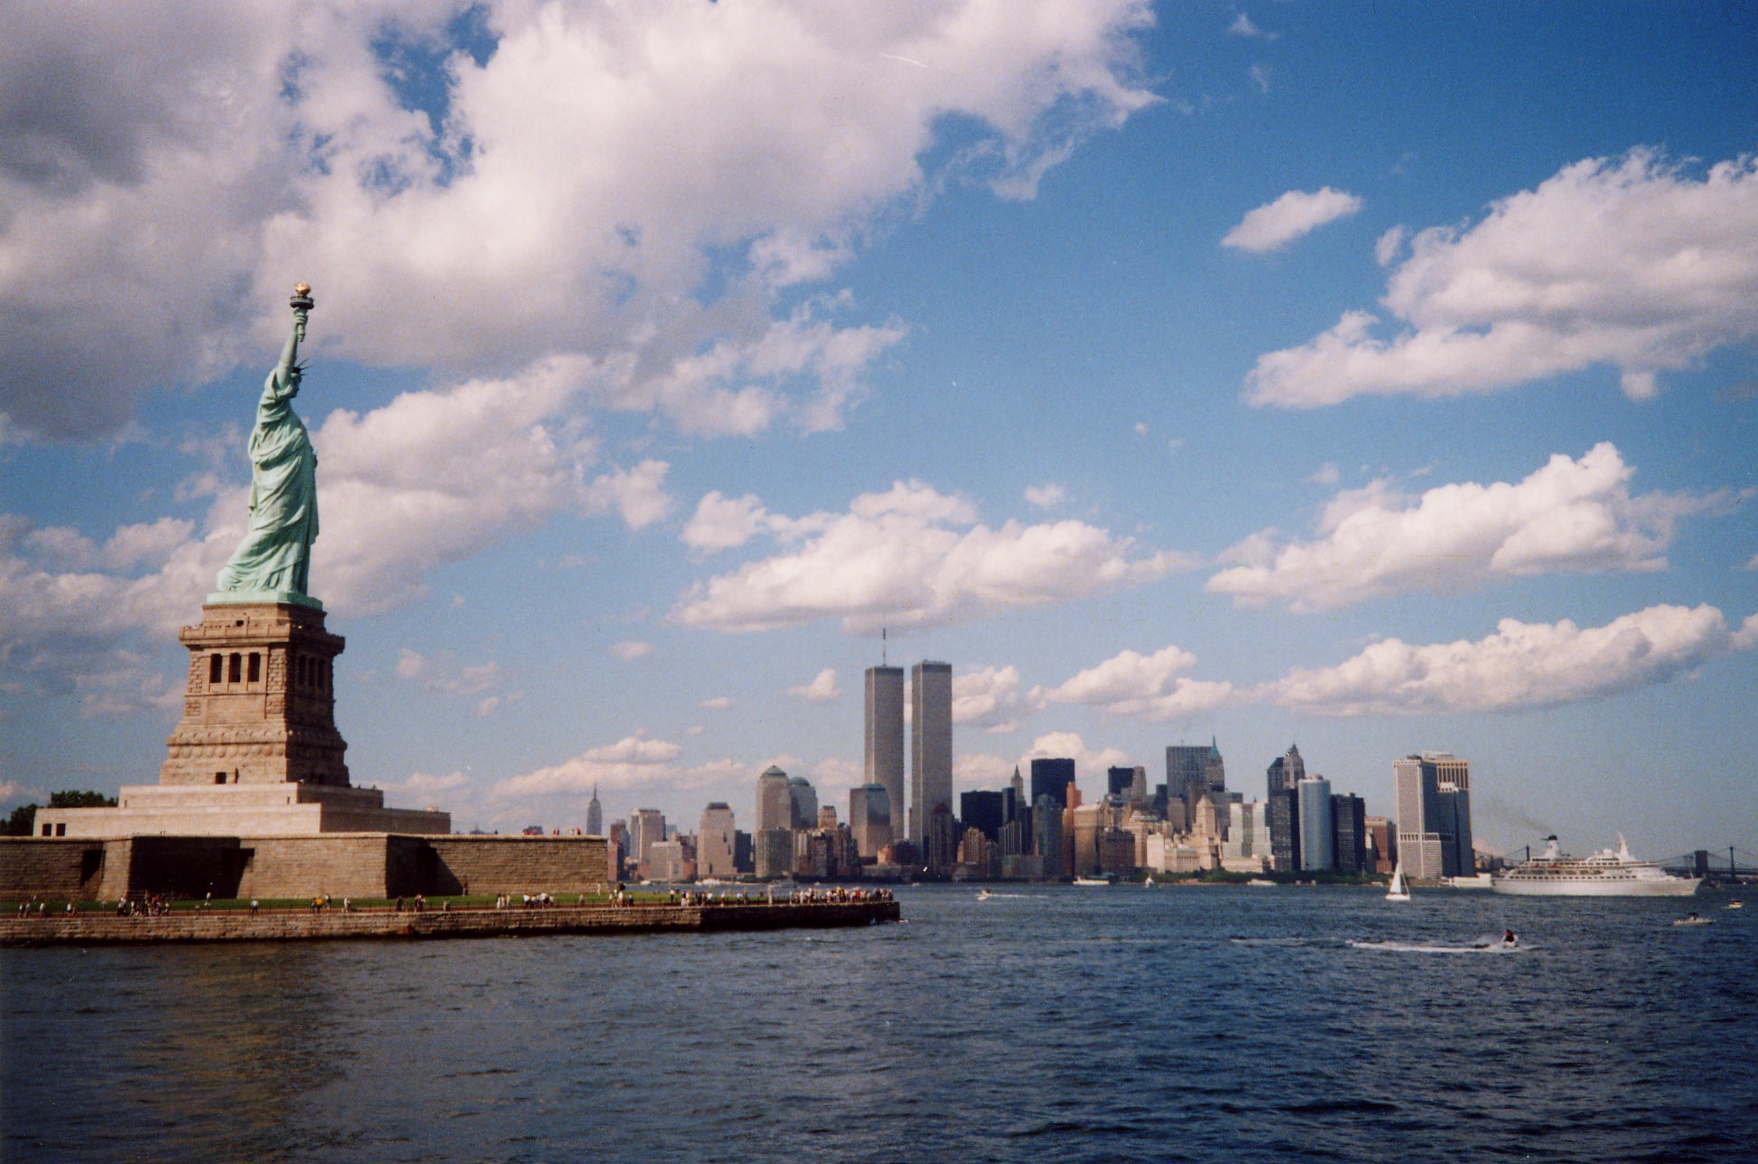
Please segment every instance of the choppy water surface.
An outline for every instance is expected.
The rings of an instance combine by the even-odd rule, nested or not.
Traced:
[[[903,889],[905,924],[846,931],[0,952],[4,1012],[0,1155],[9,1160],[294,1160],[863,1159],[1367,1159],[1748,1160],[1758,1137],[1758,891],[1746,910],[1723,911],[1724,895],[1676,901],[1509,898],[1438,891],[1399,906],[1357,889],[1011,888],[984,902],[962,886]],[[1519,950],[1473,949],[1507,927],[1520,932]],[[1671,927],[1688,908],[1716,919],[1710,927]]]

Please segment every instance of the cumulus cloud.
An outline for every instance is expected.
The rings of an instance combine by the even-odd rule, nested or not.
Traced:
[[[629,528],[638,530],[661,520],[669,514],[672,504],[670,497],[664,492],[663,483],[669,467],[666,462],[649,459],[628,470],[617,470],[598,476],[585,491],[584,503],[588,512],[607,512],[615,509]]]
[[[612,654],[623,661],[632,661],[650,655],[653,649],[652,644],[644,641],[626,640],[612,645],[609,649]]]
[[[1725,490],[1703,495],[1629,492],[1634,472],[1611,443],[1603,441],[1576,460],[1560,453],[1520,482],[1457,483],[1440,486],[1411,498],[1382,481],[1336,494],[1321,516],[1317,539],[1280,541],[1271,530],[1252,535],[1222,555],[1239,563],[1212,575],[1206,588],[1244,603],[1283,602],[1296,611],[1327,610],[1406,591],[1461,591],[1513,576],[1555,572],[1652,571],[1664,568],[1678,518],[1726,507],[1733,499]]]
[[[698,705],[701,709],[710,710],[726,710],[731,708],[734,704],[733,698],[725,696],[717,696],[701,700]]]
[[[915,481],[895,483],[888,492],[857,496],[845,514],[819,513],[793,523],[797,547],[692,586],[671,614],[684,625],[727,631],[756,631],[803,624],[822,618],[839,618],[848,634],[869,633],[884,626],[935,626],[978,618],[1004,609],[1048,604],[1155,580],[1189,561],[1171,552],[1138,552],[1133,540],[1075,520],[1027,526],[1012,520],[995,529],[979,523],[969,502]]]
[[[1179,674],[1195,665],[1197,657],[1173,644],[1147,656],[1129,648],[1090,668],[1081,671],[1054,688],[1034,688],[1030,696],[1036,705],[1074,704],[1098,707],[1109,714],[1161,721],[1182,715],[1211,711],[1236,699],[1232,683],[1197,681]]]
[[[1067,496],[1065,487],[1055,482],[1026,487],[1023,495],[1026,501],[1037,508],[1046,509],[1054,508],[1062,504]]]
[[[1018,670],[1013,666],[980,665],[955,669],[952,690],[952,719],[955,724],[981,728],[993,734],[1003,734],[1017,729],[1016,717],[1028,709]]]
[[[1638,148],[1618,159],[1591,158],[1567,166],[1537,187],[1500,200],[1475,225],[1430,227],[1409,240],[1409,255],[1393,270],[1382,304],[1398,326],[1389,337],[1375,336],[1383,321],[1369,311],[1348,310],[1334,327],[1302,345],[1262,355],[1247,379],[1244,396],[1251,404],[1301,408],[1332,404],[1360,395],[1447,396],[1494,391],[1603,364],[1618,369],[1625,394],[1637,400],[1655,394],[1658,373],[1689,366],[1715,349],[1758,336],[1758,156],[1720,162],[1699,179],[1651,151]],[[1398,249],[1382,237],[1378,255],[1388,262]]]
[[[354,5],[192,9],[44,6],[14,13],[0,55],[0,201],[8,260],[0,274],[0,386],[12,431],[87,438],[126,423],[142,385],[216,378],[278,331],[275,304],[295,277],[317,286],[328,352],[367,363],[448,366],[467,376],[502,376],[552,354],[585,354],[607,372],[595,389],[605,406],[656,410],[689,432],[752,432],[785,415],[807,430],[837,425],[871,360],[902,337],[902,324],[846,319],[842,297],[785,295],[788,289],[828,279],[855,254],[875,216],[959,179],[1017,198],[1090,135],[1113,128],[1155,99],[1141,86],[1134,34],[1152,21],[1145,0],[993,5],[979,0],[907,10],[771,3],[565,8],[510,2],[430,5],[373,0]],[[933,151],[949,118],[972,139],[958,151]]]
[[[835,669],[824,668],[808,683],[788,688],[788,694],[812,704],[825,704],[839,699],[842,694],[838,685]]]
[[[1128,753],[1114,747],[1090,748],[1078,733],[1067,731],[1054,731],[1036,737],[1032,744],[1015,762],[1029,778],[1029,761],[1035,758],[1073,758],[1076,762],[1077,779],[1084,772],[1091,788],[1094,773],[1101,773],[1108,767],[1130,765],[1134,762]]]
[[[565,761],[501,780],[490,789],[490,797],[498,798],[588,791],[599,784],[607,788],[639,788],[654,779],[675,777],[678,773],[675,764],[683,750],[675,743],[633,735],[613,743],[588,749]]]
[[[1407,715],[1513,711],[1587,700],[1665,681],[1720,655],[1758,646],[1758,614],[1747,618],[1740,629],[1731,633],[1717,607],[1657,605],[1620,617],[1603,626],[1582,628],[1567,619],[1551,624],[1501,620],[1495,633],[1481,640],[1412,645],[1395,638],[1380,640],[1346,662],[1325,668],[1295,670],[1255,694],[1292,710],[1330,716]]]
[[[1288,191],[1272,202],[1251,210],[1221,240],[1224,246],[1255,253],[1265,253],[1278,250],[1325,224],[1358,212],[1362,206],[1361,198],[1327,186],[1317,191]],[[1267,74],[1260,86],[1267,89]]]
[[[401,648],[395,670],[399,678],[418,682],[428,690],[458,695],[479,695],[497,686],[501,679],[499,664],[492,662],[477,664],[461,664],[452,652],[446,651],[424,654],[409,648]]]

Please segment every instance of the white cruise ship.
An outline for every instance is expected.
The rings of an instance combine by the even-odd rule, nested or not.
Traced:
[[[1633,858],[1621,833],[1617,849],[1577,858],[1561,853],[1556,836],[1547,837],[1546,852],[1492,878],[1491,888],[1495,893],[1529,895],[1655,896],[1686,896],[1694,893],[1701,879],[1671,875],[1652,862],[1639,861]]]

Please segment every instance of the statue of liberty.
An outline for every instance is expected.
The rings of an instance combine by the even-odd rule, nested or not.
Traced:
[[[305,427],[290,405],[298,393],[304,368],[296,362],[299,343],[304,339],[309,310],[315,305],[308,285],[300,283],[290,301],[295,321],[278,363],[266,378],[248,448],[252,469],[249,526],[238,547],[218,575],[216,600],[244,600],[247,593],[308,596],[310,549],[319,531],[315,473],[317,459]]]

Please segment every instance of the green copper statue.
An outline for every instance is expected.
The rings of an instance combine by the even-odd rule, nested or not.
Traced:
[[[299,343],[304,339],[309,310],[315,305],[308,285],[300,283],[290,301],[295,321],[277,366],[266,379],[248,449],[253,468],[249,526],[239,546],[217,576],[218,601],[243,601],[273,595],[285,601],[290,596],[308,597],[310,551],[319,529],[316,489],[316,456],[304,425],[290,406],[299,389],[304,368],[296,362]]]

